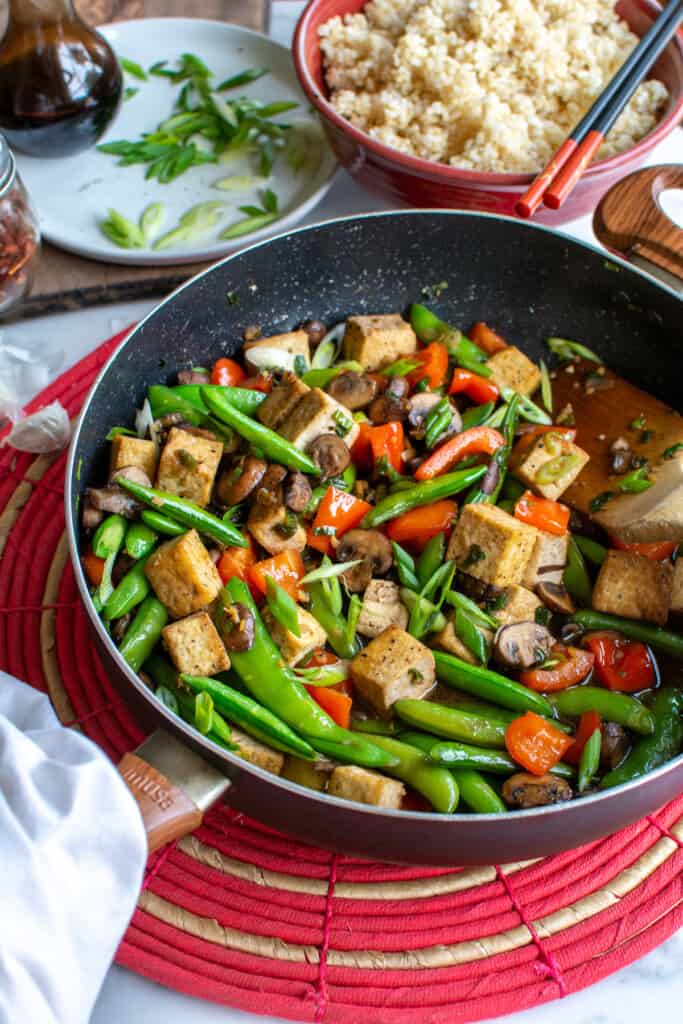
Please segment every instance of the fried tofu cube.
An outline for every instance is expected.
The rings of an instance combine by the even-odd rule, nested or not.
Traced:
[[[347,447],[351,448],[359,433],[359,425],[353,419],[348,409],[319,388],[312,388],[298,402],[293,410],[280,425],[279,433],[298,448],[305,451],[316,438],[322,434],[336,434],[343,439]]]
[[[509,346],[495,354],[487,360],[487,365],[492,372],[490,380],[500,388],[507,387],[525,396],[529,396],[539,387],[541,380],[541,373],[538,367],[520,350],[514,346]]]
[[[262,423],[271,429],[276,430],[293,411],[299,401],[310,389],[301,379],[294,374],[286,374],[283,378],[281,383],[275,387],[258,408],[257,416]]]
[[[554,583],[561,584],[566,563],[569,538],[567,533],[561,536],[554,535],[542,530],[537,530],[536,543],[527,566],[523,582],[524,587],[533,590],[539,583]]]
[[[386,777],[375,771],[351,765],[343,765],[334,769],[330,778],[328,789],[329,794],[344,799],[389,809],[400,809],[405,792],[405,787],[401,782]]]
[[[444,628],[432,637],[433,641],[440,649],[453,655],[470,664],[480,664],[475,656],[456,634],[453,615],[449,620]],[[493,632],[489,630],[481,629],[490,643],[493,638]]]
[[[248,518],[247,525],[250,532],[256,541],[272,555],[278,554],[286,550],[294,550],[303,551],[306,545],[307,540],[305,528],[299,523],[292,528],[289,524],[288,511],[284,505],[277,504],[271,505],[256,501],[251,508]]]
[[[170,431],[160,457],[156,479],[156,487],[189,500],[204,507],[209,502],[215,477],[223,451],[222,442],[191,434],[181,428],[173,427]]]
[[[245,760],[258,767],[277,775],[281,774],[285,758],[283,754],[232,725],[231,726],[231,737],[237,748],[236,753]]]
[[[264,621],[273,640],[280,649],[283,660],[290,666],[296,665],[314,650],[325,645],[327,638],[325,631],[315,618],[305,609],[297,607],[297,616],[300,633],[298,637],[275,619],[267,609],[263,612]]]
[[[142,470],[148,477],[150,481],[154,481],[157,464],[157,450],[154,441],[123,435],[115,435],[111,441],[110,460],[110,477],[119,469],[134,466]]]
[[[388,626],[393,625],[405,630],[409,618],[408,611],[400,599],[400,590],[399,585],[389,580],[375,579],[370,581],[364,593],[362,607],[357,626],[357,632],[363,636],[373,638],[379,636]]]
[[[524,587],[516,584],[503,589],[500,600],[490,612],[503,626],[518,622],[527,621],[534,621],[537,610],[542,607],[542,603],[534,593]]]
[[[532,491],[550,500],[557,500],[570,485],[575,481],[590,458],[589,454],[572,442],[564,439],[557,438],[549,451],[546,436],[538,439],[521,457],[513,461],[513,474]],[[552,462],[556,463],[554,467],[545,469]],[[546,479],[544,473],[549,474],[553,479]]]
[[[677,613],[683,612],[683,558],[678,558],[675,563],[671,597],[670,611]]]
[[[172,619],[181,619],[205,608],[216,598],[222,587],[222,582],[217,570],[195,529],[164,543],[150,555],[145,567],[145,573],[157,597],[167,608]]]
[[[259,368],[249,358],[251,353],[267,349],[277,349],[290,354],[295,358],[300,355],[305,360],[306,366],[310,367],[310,340],[306,331],[300,329],[246,343],[243,348],[244,355],[248,366],[252,371]]]
[[[316,766],[316,762],[312,762],[290,755],[285,755],[284,765],[281,773],[282,777],[305,787],[321,792],[327,788],[330,772],[322,770]]]
[[[385,314],[383,315],[351,316],[346,322],[343,344],[345,358],[359,362],[365,370],[373,371],[391,363],[399,357],[413,353],[417,348],[417,338],[411,326],[398,314]]]
[[[162,640],[178,672],[201,676],[212,676],[230,667],[230,660],[220,636],[210,616],[203,610],[167,625],[162,631]]]
[[[479,579],[499,587],[504,587],[521,583],[535,546],[537,532],[535,528],[521,522],[496,506],[484,504],[466,504],[450,540],[447,555],[447,559],[455,559],[458,568]]]
[[[352,679],[360,695],[365,699],[381,714],[388,714],[396,700],[406,698],[420,699],[431,689],[435,681],[435,661],[432,653],[426,646],[399,627],[392,625],[372,641],[352,659],[350,666]]]
[[[669,612],[674,574],[674,569],[670,562],[657,562],[632,552],[609,550],[598,575],[593,592],[592,604],[595,610],[629,618],[646,620],[661,625],[665,624]]]

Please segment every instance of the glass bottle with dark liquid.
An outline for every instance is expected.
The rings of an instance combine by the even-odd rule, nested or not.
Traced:
[[[0,44],[0,130],[14,148],[34,156],[59,157],[75,153],[93,146],[105,130],[117,109],[122,90],[122,75],[116,58],[108,43],[76,15],[71,0],[9,0],[9,23]]]

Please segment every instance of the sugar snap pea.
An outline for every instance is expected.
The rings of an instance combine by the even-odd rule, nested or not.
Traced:
[[[448,814],[454,813],[459,799],[459,792],[454,776],[430,761],[427,755],[413,746],[388,736],[371,735],[372,741],[395,760],[394,764],[383,769],[387,773],[407,783],[424,796],[438,812]]]
[[[240,411],[247,415],[252,416],[267,396],[262,391],[229,386],[221,386],[221,391],[224,397]],[[193,385],[178,385],[171,389],[173,393],[186,400],[202,411],[208,413],[208,409],[201,398],[200,391],[201,385]]]
[[[430,701],[410,699],[396,701],[392,708],[400,718],[411,726],[433,733],[438,736],[488,747],[505,748],[506,723],[498,719],[489,718]]]
[[[141,512],[141,518],[142,522],[157,532],[166,536],[176,537],[181,535],[186,532],[186,527],[157,511],[152,509],[143,509]]]
[[[331,647],[339,657],[349,659],[355,656],[360,648],[357,638],[348,636],[345,622],[341,615],[335,614],[326,599],[324,583],[328,581],[319,581],[306,585],[310,600],[308,610],[324,629]]]
[[[146,524],[142,522],[134,522],[130,524],[126,533],[124,546],[127,554],[132,558],[137,560],[145,557],[152,551],[158,539],[158,534]]]
[[[462,801],[467,804],[470,810],[477,814],[496,813],[506,813],[507,807],[495,790],[478,770],[467,768],[450,769],[458,785]],[[406,733],[402,733],[399,737],[402,741],[411,744],[427,754],[434,744],[434,737],[412,731]]]
[[[420,340],[426,342],[438,340],[446,344],[450,355],[461,365],[467,364],[466,369],[471,364],[477,364],[474,370],[482,375],[490,375],[490,370],[483,365],[487,359],[486,353],[462,333],[437,317],[426,307],[415,302],[410,309],[410,319],[413,329]]]
[[[582,609],[572,616],[573,620],[588,630],[615,630],[632,639],[640,641],[679,659],[683,659],[683,635],[672,632],[661,627],[588,609]]]
[[[174,698],[180,715],[188,722],[194,725],[195,721],[195,694],[178,687],[179,676],[175,669],[159,654],[155,652],[145,661],[143,669],[157,685],[158,689],[164,689]],[[207,737],[219,745],[231,750],[237,750],[237,745],[233,742],[231,728],[221,715],[213,708],[211,727]]]
[[[119,515],[114,514],[107,517],[98,527],[93,537],[92,546],[93,551],[96,556],[105,560],[101,579],[94,596],[99,611],[113,593],[112,572],[117,556],[123,545],[128,527],[127,520]]]
[[[222,394],[223,388],[216,386],[201,386],[200,391],[201,397],[212,413],[229,426],[242,437],[261,450],[266,458],[292,469],[297,469],[308,474],[320,476],[320,469],[306,454],[272,430],[241,412]]]
[[[545,697],[512,680],[493,671],[479,666],[474,666],[452,655],[439,651],[434,651],[437,675],[440,680],[447,684],[512,710],[524,712],[530,710],[547,717],[554,717],[553,707]]]
[[[473,466],[442,475],[388,495],[366,514],[361,524],[364,528],[373,528],[417,507],[454,495],[464,490],[481,478],[486,472],[486,466]]]
[[[436,571],[441,567],[444,562],[445,556],[445,537],[443,533],[439,533],[428,541],[423,550],[416,564],[416,571],[420,587],[424,587]]]
[[[168,613],[166,607],[151,593],[142,603],[127,630],[119,647],[119,651],[132,669],[137,672],[148,658],[161,637],[161,633],[168,620]]]
[[[115,620],[125,615],[140,604],[148,596],[150,589],[150,585],[145,573],[146,558],[138,560],[121,579],[104,605],[103,614],[105,621]]]
[[[645,736],[654,732],[654,720],[652,712],[640,701],[631,696],[597,687],[583,685],[569,688],[550,696],[550,703],[560,714],[577,718],[585,712],[596,711],[604,721],[613,721]]]
[[[581,753],[578,771],[577,789],[581,794],[587,789],[593,778],[597,775],[599,767],[602,737],[600,728],[596,728],[592,733],[585,744]]]
[[[570,535],[567,552],[567,564],[563,573],[563,582],[568,592],[582,608],[590,606],[592,595],[592,583],[581,551],[572,535]]]
[[[218,518],[196,504],[173,494],[145,486],[126,478],[120,478],[119,484],[141,502],[151,506],[155,510],[167,515],[181,523],[188,528],[193,528],[227,546],[248,547],[247,542],[239,530],[229,522]]]
[[[651,771],[680,754],[683,749],[683,693],[678,688],[666,687],[658,691],[653,702],[652,709],[654,728],[651,735],[640,738],[621,765],[603,777],[600,787],[609,788],[630,781]]]
[[[519,766],[507,753],[473,745],[448,741],[442,741],[435,744],[429,751],[429,756],[431,760],[443,766],[451,766],[471,768],[495,774],[509,774],[519,770]],[[575,773],[572,767],[560,762],[551,769],[551,773],[566,778],[573,778]]]
[[[584,558],[596,565],[601,565],[605,560],[607,553],[607,548],[591,538],[575,534],[571,535]]]

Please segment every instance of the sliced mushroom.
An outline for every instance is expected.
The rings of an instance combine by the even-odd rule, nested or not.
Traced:
[[[310,343],[315,346],[321,342],[327,333],[327,327],[321,320],[312,319],[302,323],[301,328],[308,335]]]
[[[507,779],[502,788],[502,797],[508,806],[518,809],[525,809],[567,801],[572,799],[573,793],[571,786],[565,779],[549,774],[537,776],[528,773],[520,772]]]
[[[410,410],[409,402],[407,396],[409,385],[406,379],[402,377],[392,377],[384,393],[379,397],[374,399],[369,408],[368,415],[371,420],[377,424],[406,419]]]
[[[104,513],[100,510],[94,507],[90,500],[86,498],[83,503],[82,510],[82,525],[84,530],[89,531],[96,529],[104,518]]]
[[[118,514],[130,519],[136,518],[141,506],[132,496],[126,493],[116,485],[99,488],[91,488],[86,492],[88,501],[96,510],[112,514]]]
[[[288,474],[284,487],[284,500],[288,508],[295,512],[303,512],[311,499],[312,491],[310,484],[306,476],[302,472],[294,471]]]
[[[575,622],[568,622],[561,626],[559,637],[562,643],[568,646],[574,646],[578,644],[583,636],[584,630],[582,626]]]
[[[250,324],[243,330],[243,338],[245,342],[252,342],[262,338],[262,333],[261,326],[257,324]]]
[[[124,466],[114,472],[110,478],[109,486],[116,484],[119,479],[124,478],[143,486],[151,487],[151,481],[148,475],[138,466]]]
[[[117,557],[114,564],[111,576],[112,582],[115,587],[132,567],[136,560],[130,556],[125,552],[121,552]]]
[[[320,434],[309,447],[308,452],[312,459],[320,469],[324,480],[342,474],[352,461],[349,449],[342,439],[334,434]]]
[[[327,387],[327,392],[337,401],[350,410],[355,411],[363,408],[370,404],[377,395],[378,387],[376,380],[368,375],[347,371],[336,376]]]
[[[358,565],[346,571],[342,578],[351,592],[358,592],[365,590],[373,577],[380,576],[389,570],[393,562],[391,543],[383,534],[376,530],[351,529],[343,536],[336,550],[337,560],[341,562],[360,560]]]
[[[219,439],[218,435],[213,431],[188,423],[184,422],[180,425],[183,431],[192,435],[213,441],[218,441]]]
[[[268,464],[264,460],[248,454],[239,465],[222,471],[217,480],[215,488],[215,497],[223,504],[227,506],[235,505],[246,499],[261,482],[268,468]]]
[[[624,437],[619,437],[610,445],[611,467],[611,471],[615,474],[622,475],[628,472],[631,467],[631,462],[633,453],[628,441]]]
[[[571,615],[577,610],[571,596],[564,585],[551,582],[541,582],[536,587],[536,593],[540,600],[552,611],[561,614]]]
[[[209,385],[211,381],[211,377],[209,372],[205,370],[197,370],[191,369],[178,371],[178,385]]]
[[[112,626],[111,633],[113,639],[117,646],[121,643],[130,623],[132,619],[132,614],[130,612],[115,620]]]
[[[431,392],[423,392],[413,395],[409,400],[408,422],[411,428],[421,428],[424,420],[428,414],[442,399],[441,395]]]
[[[600,758],[600,767],[604,770],[610,771],[617,768],[629,751],[630,743],[628,732],[619,724],[611,721],[603,722]]]
[[[282,505],[284,500],[283,493],[282,484],[287,474],[286,468],[277,464],[270,464],[267,469],[253,495],[257,504],[270,508]]]
[[[249,650],[253,647],[255,634],[255,621],[251,610],[241,603],[237,602],[228,606],[223,606],[222,613],[217,616],[218,629],[227,651],[244,652]]]
[[[545,660],[556,642],[552,633],[546,627],[530,621],[523,621],[500,627],[494,637],[494,655],[497,661],[508,668],[517,669],[529,669]]]

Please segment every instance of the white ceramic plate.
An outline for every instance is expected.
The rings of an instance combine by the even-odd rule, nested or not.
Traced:
[[[337,164],[320,130],[321,158],[297,174],[280,155],[267,184],[277,195],[282,216],[268,227],[233,240],[218,240],[219,233],[244,215],[237,210],[240,205],[259,205],[259,187],[241,193],[220,191],[212,187],[219,178],[255,172],[245,158],[231,163],[206,164],[192,168],[168,184],[145,180],[146,164],[118,167],[118,158],[92,149],[71,157],[51,160],[16,154],[19,169],[38,209],[43,236],[57,246],[83,256],[112,263],[154,266],[214,260],[244,245],[280,232],[295,224],[320,201],[328,189]],[[196,19],[173,18],[134,20],[104,26],[101,30],[119,56],[133,60],[146,69],[162,59],[172,68],[183,52],[197,54],[215,74],[215,84],[249,67],[268,68],[270,73],[245,86],[222,94],[228,100],[244,95],[264,102],[294,100],[301,105],[273,119],[289,123],[308,122],[314,131],[320,128],[299,87],[289,49],[261,34],[225,23]],[[134,221],[151,201],[162,201],[167,209],[163,232],[175,227],[181,214],[206,199],[226,202],[221,222],[203,239],[163,250],[118,248],[101,233],[97,224],[112,207]],[[126,74],[125,85],[139,88],[138,94],[122,103],[119,112],[101,142],[139,138],[142,132],[152,132],[170,114],[180,87],[161,77],[151,76],[143,83]]]

